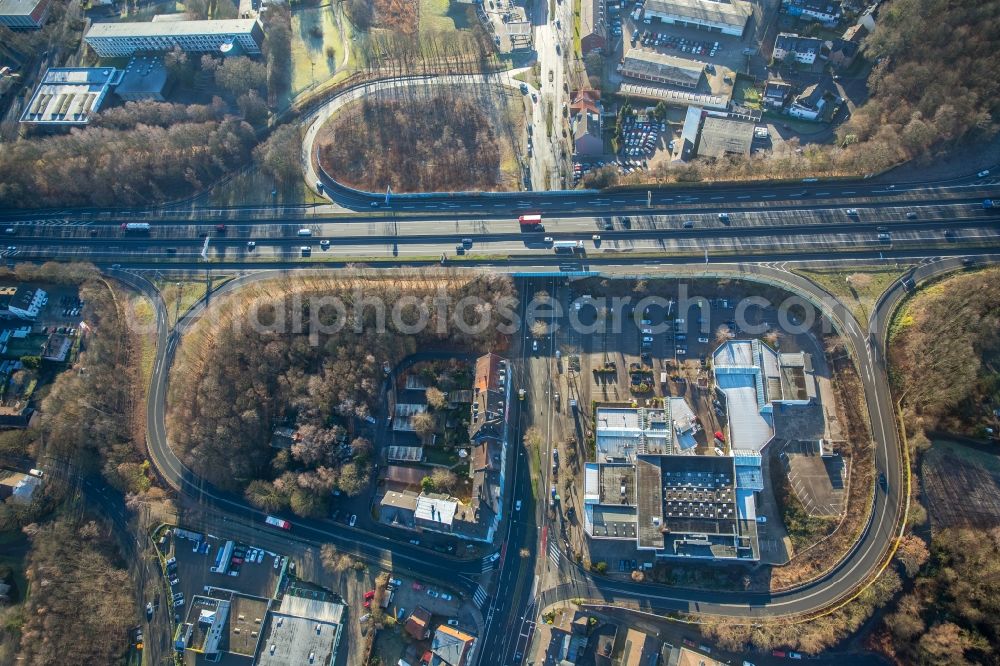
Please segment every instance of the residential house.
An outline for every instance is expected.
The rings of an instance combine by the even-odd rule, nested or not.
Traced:
[[[15,287],[0,287],[0,317],[16,318],[30,320],[35,319],[48,300],[46,292],[42,289],[23,286]]]
[[[594,53],[599,53],[603,51],[607,44],[605,13],[605,0],[583,0],[581,6],[580,21],[581,51],[584,56]]]
[[[869,33],[869,29],[861,23],[856,23],[846,29],[842,37],[845,40],[853,42],[860,45]]]
[[[574,154],[584,156],[594,156],[603,154],[604,150],[602,131],[600,92],[596,90],[581,90],[573,92],[572,101],[570,105],[570,112],[574,138]]]
[[[413,529],[415,525],[415,514],[419,495],[414,492],[405,490],[401,492],[391,491],[385,493],[380,502],[379,513],[380,522],[389,526]]]
[[[405,631],[416,640],[425,640],[430,634],[430,624],[432,617],[431,612],[422,606],[417,606],[408,617],[404,626]]]
[[[784,108],[786,102],[791,94],[791,84],[782,81],[770,80],[765,85],[763,97],[763,102],[766,107],[776,110],[780,110]]]
[[[6,470],[0,470],[0,500],[4,500],[10,498],[14,501],[25,504],[30,503],[38,486],[41,484],[41,479],[37,476]]]
[[[860,46],[858,43],[840,38],[825,42],[825,46],[828,53],[828,59],[830,63],[839,69],[845,69],[850,67],[854,62],[860,50]]]
[[[436,630],[432,640],[430,666],[466,666],[476,641],[474,636],[457,628],[441,624]]]
[[[775,40],[773,58],[779,61],[784,61],[790,57],[799,63],[809,65],[813,64],[821,53],[823,41],[815,38],[805,37],[792,33],[780,33]]]
[[[807,87],[797,96],[788,108],[788,114],[793,117],[808,120],[818,120],[830,106],[841,103],[842,99],[831,90],[826,82],[821,82]]]
[[[842,17],[841,0],[784,0],[783,4],[786,12],[790,15],[818,22],[828,27],[836,25]]]
[[[622,666],[656,666],[659,662],[660,646],[656,639],[643,632],[630,628],[627,632],[620,662]]]

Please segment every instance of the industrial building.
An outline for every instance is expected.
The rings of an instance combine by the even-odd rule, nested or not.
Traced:
[[[44,23],[49,13],[49,0],[0,0],[0,25],[13,29],[39,29]]]
[[[627,49],[618,68],[619,73],[624,77],[665,84],[693,90],[699,86],[704,70],[704,65],[693,61],[675,57],[636,47],[632,47]]]
[[[150,22],[106,23],[94,23],[83,37],[87,44],[102,58],[130,56],[140,52],[162,53],[177,48],[189,52],[219,52],[225,54],[260,54],[264,36],[262,27],[256,18],[216,20],[163,20],[159,16]]]
[[[697,455],[695,450],[703,429],[692,410],[681,398],[671,398],[655,408],[600,404],[595,411],[595,461],[586,463],[584,478],[584,527],[590,538],[631,541],[638,551],[647,551],[656,556],[755,561],[760,558],[757,534],[756,493],[763,490],[762,451],[774,436],[773,417],[774,405],[808,405],[816,400],[816,388],[808,353],[780,353],[756,340],[729,340],[712,354],[717,395],[726,401],[727,433],[715,432],[715,455]],[[730,450],[727,456],[719,448],[728,437]]]
[[[729,155],[735,155],[749,157],[756,123],[747,120],[715,115],[706,115],[702,123],[696,152],[697,156],[719,158]]]
[[[647,0],[644,7],[645,18],[658,19],[664,23],[685,27],[689,27],[732,36],[741,37],[751,14],[751,9],[748,3],[738,0],[718,2],[711,0]]]
[[[93,115],[99,111],[109,91],[120,82],[123,72],[112,67],[88,68],[48,68],[20,118],[21,123],[43,126],[83,126],[89,123]]]
[[[689,557],[757,560],[759,556],[756,535],[754,492],[762,488],[759,482],[743,488],[737,480],[747,482],[755,479],[737,473],[737,457],[695,455],[690,440],[700,428],[689,409],[669,399],[662,408],[650,409],[614,406],[597,408],[596,435],[597,461],[585,465],[584,492],[584,528],[591,538],[633,541],[637,550],[650,552],[659,557]]]
[[[341,640],[346,606],[338,601],[309,598],[285,594],[277,611],[269,611],[263,635],[255,664],[259,666],[282,666],[290,664],[314,664],[318,666],[332,666]]]

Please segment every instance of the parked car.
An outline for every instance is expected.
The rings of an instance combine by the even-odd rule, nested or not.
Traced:
[[[426,591],[427,595],[433,598],[439,598],[440,594],[436,591],[432,589],[427,589]]]
[[[352,527],[355,526],[357,518],[357,514],[352,514],[349,521],[349,525]]]

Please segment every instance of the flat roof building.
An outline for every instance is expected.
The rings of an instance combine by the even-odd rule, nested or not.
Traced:
[[[49,8],[49,0],[0,0],[0,25],[13,29],[38,29],[43,25],[48,14]]]
[[[749,157],[756,123],[731,118],[708,115],[703,119],[696,155],[703,157],[720,158],[730,154]]]
[[[144,100],[165,101],[165,94],[168,82],[168,75],[162,56],[150,55],[140,55],[132,58],[126,66],[120,82],[115,89],[116,95],[124,101],[139,101]]]
[[[667,84],[692,90],[698,87],[704,71],[704,64],[636,47],[632,47],[627,49],[621,62],[618,67],[618,71],[622,76],[641,80]]]
[[[279,610],[268,613],[268,625],[255,662],[256,666],[284,666],[290,664],[313,664],[317,666],[330,666],[334,663],[341,638],[345,605],[336,601],[315,599],[286,595],[282,600]]]
[[[710,0],[647,0],[644,9],[646,18],[655,18],[665,23],[705,30],[738,37],[742,35],[751,13],[749,4],[740,0],[733,0],[729,2],[717,2]]]
[[[94,23],[83,38],[99,57],[112,57],[131,56],[138,52],[166,52],[176,47],[188,52],[219,52],[225,54],[242,53],[252,55],[260,54],[263,41],[263,28],[256,18],[242,19],[206,20],[181,20],[117,23]]]
[[[98,112],[107,94],[111,88],[120,82],[123,72],[112,67],[99,68],[48,68],[21,116],[20,123],[56,126],[85,125],[89,123],[93,114]]]
[[[651,409],[599,405],[596,410],[596,461],[585,464],[584,485],[584,527],[590,538],[633,541],[637,549],[650,551],[657,557],[689,557],[757,560],[759,556],[756,534],[753,488],[740,488],[736,459],[730,456],[694,455],[695,437],[701,430],[690,407],[680,398],[668,400],[664,407]]]

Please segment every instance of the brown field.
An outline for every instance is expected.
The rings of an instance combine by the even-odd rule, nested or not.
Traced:
[[[986,530],[1000,525],[1000,457],[952,442],[936,440],[924,456],[921,472],[928,510],[934,531],[954,527],[967,527]]]
[[[375,26],[403,34],[413,34],[417,32],[419,21],[419,2],[415,0],[372,0],[375,14]]]

